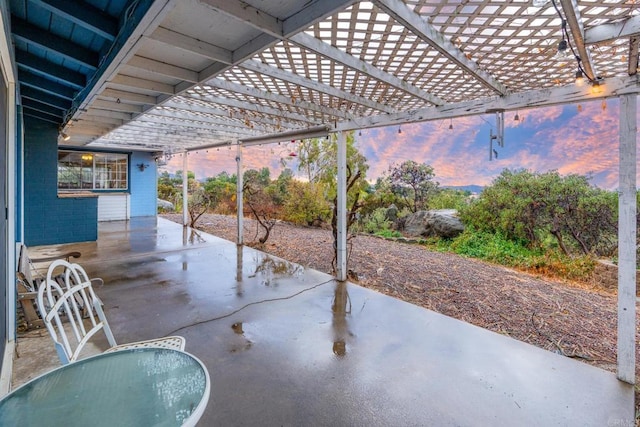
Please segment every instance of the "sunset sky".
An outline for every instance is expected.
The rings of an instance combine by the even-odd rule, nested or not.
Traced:
[[[616,189],[618,185],[618,99],[611,100],[519,111],[520,122],[513,121],[515,112],[505,113],[505,147],[497,149],[499,158],[489,162],[489,133],[493,126],[495,134],[495,117],[491,113],[487,115],[401,126],[402,133],[398,133],[398,126],[364,130],[356,138],[358,146],[367,159],[370,167],[367,177],[371,182],[386,172],[390,166],[410,159],[433,166],[439,185],[488,185],[503,169],[525,168],[534,171],[558,170],[562,174],[576,173],[593,175],[592,183],[605,189]],[[188,169],[195,172],[197,180],[223,172],[235,173],[235,149],[220,148],[191,154],[188,159]],[[276,178],[282,169],[281,159],[290,159],[288,154],[295,151],[295,143],[246,148],[243,152],[245,169],[271,167],[271,178]],[[173,172],[182,168],[182,158],[174,157],[162,170]],[[453,129],[448,129],[451,122]]]

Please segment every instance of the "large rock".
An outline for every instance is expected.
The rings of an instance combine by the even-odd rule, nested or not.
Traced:
[[[175,209],[174,205],[170,202],[165,200],[159,199],[157,199],[157,202],[158,210],[165,212],[173,212]]]
[[[458,212],[453,209],[443,209],[441,210],[418,211],[410,215],[405,218],[404,230],[405,234],[412,236],[453,238],[464,231],[464,226],[458,217]]]

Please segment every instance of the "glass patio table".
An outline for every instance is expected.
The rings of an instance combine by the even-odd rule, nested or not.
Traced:
[[[183,351],[158,348],[143,348],[104,353],[63,366],[34,379],[18,388],[0,400],[0,426],[142,426],[193,426],[202,415],[208,402],[210,387],[209,373],[199,359]]]

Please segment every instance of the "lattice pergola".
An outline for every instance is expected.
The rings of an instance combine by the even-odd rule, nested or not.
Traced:
[[[251,2],[215,0],[164,1],[155,3],[153,13],[134,36],[131,48],[120,56],[84,100],[71,109],[65,129],[72,139],[64,144],[121,147],[173,153],[205,146],[224,145],[251,138],[326,125],[330,131],[348,130],[555,104],[616,95],[622,91],[635,90],[638,57],[636,33],[640,28],[636,1],[581,1],[561,0],[534,8],[530,1],[433,1],[423,0],[325,1]],[[603,78],[602,93],[592,94],[589,85],[578,87],[574,82],[579,61],[589,79]],[[555,59],[565,20],[570,48],[564,60]]]

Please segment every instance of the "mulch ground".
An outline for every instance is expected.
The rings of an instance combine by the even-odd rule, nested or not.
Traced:
[[[615,293],[597,289],[588,284],[573,283],[537,276],[453,254],[432,252],[419,245],[390,241],[367,235],[358,235],[352,239],[349,259],[352,281],[360,285],[458,319],[592,365],[616,372],[616,349],[617,297]],[[280,223],[275,226],[267,243],[258,249],[313,269],[331,273],[332,239],[330,230]],[[235,242],[236,228],[236,217],[210,214],[199,219],[197,227],[206,232]],[[245,243],[257,242],[255,221],[245,219]],[[167,214],[165,218],[181,223],[181,215]],[[635,357],[640,361],[640,352]]]

